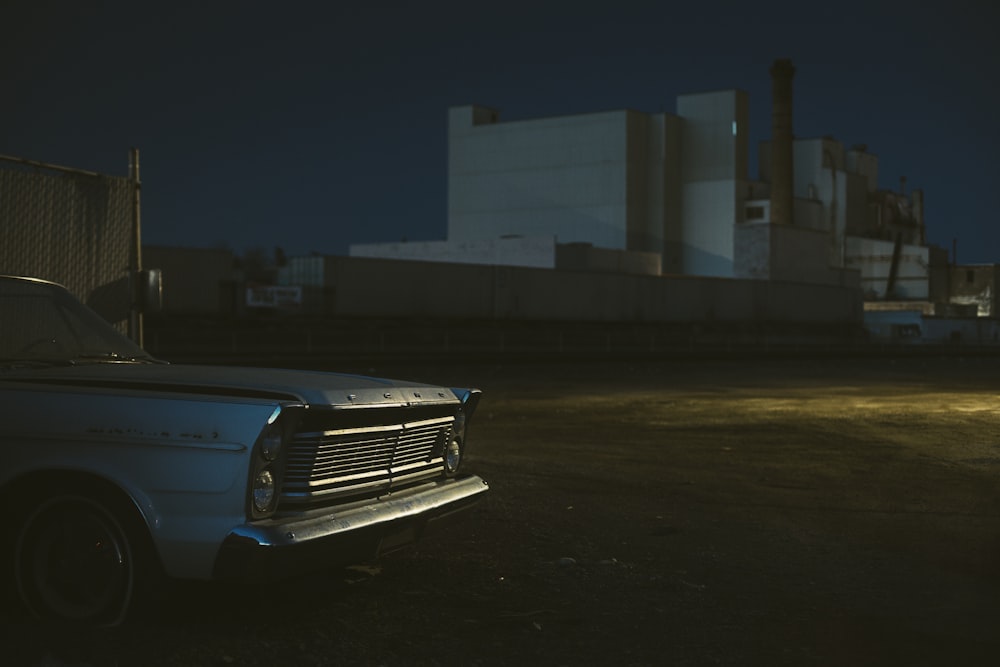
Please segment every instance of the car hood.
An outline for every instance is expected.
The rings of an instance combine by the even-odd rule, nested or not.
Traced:
[[[458,403],[455,390],[426,384],[329,372],[263,368],[161,364],[101,363],[62,367],[11,370],[0,374],[0,383],[12,382],[137,392],[163,392],[299,402],[311,405],[328,405],[348,407],[354,405],[387,405]]]

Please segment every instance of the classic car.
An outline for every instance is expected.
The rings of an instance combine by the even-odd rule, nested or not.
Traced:
[[[5,579],[17,602],[37,618],[94,625],[115,625],[153,596],[158,583],[175,578],[215,580],[278,577],[373,557],[410,543],[483,497],[489,487],[482,478],[462,471],[468,423],[481,395],[479,391],[324,372],[171,364],[156,360],[54,282],[0,275],[0,497],[9,519],[2,541]]]

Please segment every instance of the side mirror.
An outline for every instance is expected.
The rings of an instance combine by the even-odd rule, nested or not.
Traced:
[[[156,313],[162,311],[162,278],[160,269],[140,270],[137,281],[138,287],[137,301],[139,306],[140,312],[147,313]]]

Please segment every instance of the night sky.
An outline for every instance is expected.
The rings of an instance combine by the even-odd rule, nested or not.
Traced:
[[[985,1],[816,3],[690,2],[681,10],[669,2],[367,2],[356,5],[337,2],[6,2],[0,11],[0,154],[125,176],[130,146],[141,149],[144,242],[209,247],[284,249],[287,254],[346,254],[348,244],[446,238],[446,122],[448,106],[477,103],[500,109],[502,121],[628,108],[646,112],[674,111],[678,94],[736,88],[751,94],[751,177],[757,176],[756,145],[770,136],[770,65],[776,57],[794,60],[794,126],[797,137],[833,136],[848,147],[861,143],[880,158],[880,187],[898,189],[900,176],[925,193],[929,241],[950,249],[956,238],[960,263],[1000,262],[1000,222],[994,212],[1000,181],[998,7]]]

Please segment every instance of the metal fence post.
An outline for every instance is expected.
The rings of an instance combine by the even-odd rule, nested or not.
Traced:
[[[128,282],[131,287],[130,302],[129,336],[141,346],[143,345],[143,316],[138,300],[142,269],[141,254],[141,235],[140,192],[141,186],[139,160],[139,150],[134,147],[130,149],[129,160],[129,175],[131,180],[132,192],[133,254],[130,278]]]

